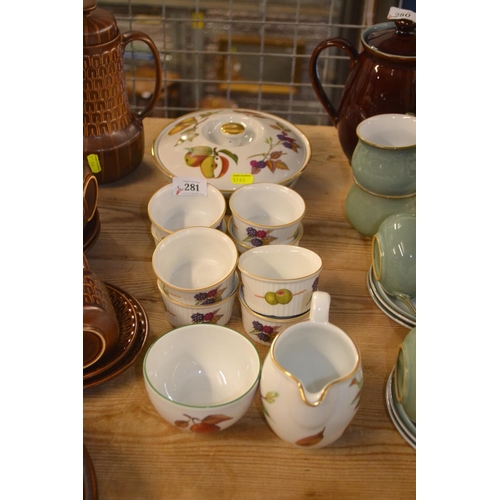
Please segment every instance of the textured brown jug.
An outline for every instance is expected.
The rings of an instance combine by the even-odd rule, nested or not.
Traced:
[[[329,115],[337,129],[340,143],[345,154],[350,161],[358,140],[356,129],[359,123],[365,119],[375,115],[387,113],[416,114],[416,26],[413,21],[402,19],[372,26],[364,31],[361,36],[361,43],[364,50],[359,53],[349,41],[342,38],[330,38],[319,43],[313,51],[309,64],[309,75],[314,90],[319,100]],[[350,57],[350,70],[337,108],[332,104],[321,83],[318,70],[318,58],[321,52],[330,47],[335,47],[343,50]]]
[[[142,121],[153,109],[160,95],[162,80],[161,62],[158,51],[152,39],[145,34],[137,31],[128,31],[122,35],[112,14],[101,8],[97,8],[95,0],[83,0],[83,7],[83,139],[83,148],[84,160],[88,160],[97,179],[100,184],[116,181],[131,173],[141,163],[144,153],[144,133]],[[145,109],[136,114],[131,113],[127,93],[123,58],[125,46],[134,41],[140,41],[147,44],[154,57],[156,73],[154,92]],[[94,157],[88,155],[97,155],[100,172],[93,161]]]

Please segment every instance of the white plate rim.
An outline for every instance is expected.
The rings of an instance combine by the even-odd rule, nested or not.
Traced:
[[[392,391],[392,380],[394,369],[393,368],[388,378],[386,386],[386,404],[390,418],[398,431],[408,444],[410,444],[416,451],[416,437],[412,435],[406,427],[404,427],[398,418],[395,409],[393,408]]]
[[[379,309],[391,319],[400,325],[408,328],[409,329],[413,328],[417,325],[406,318],[402,318],[394,313],[389,309],[380,300],[375,294],[371,284],[370,273],[368,273],[367,278],[367,287],[371,297]]]
[[[386,307],[392,311],[397,315],[411,321],[416,321],[416,316],[411,314],[407,311],[398,306],[398,302],[387,294],[383,289],[378,281],[374,279],[373,266],[370,266],[370,279],[373,285],[373,290],[376,295],[381,302],[386,305]]]

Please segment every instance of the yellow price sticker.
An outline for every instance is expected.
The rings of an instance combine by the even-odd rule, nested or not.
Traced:
[[[245,173],[237,174],[236,173],[231,175],[231,182],[234,184],[252,184],[254,180],[254,178],[252,174],[243,174]]]
[[[96,154],[91,154],[87,156],[87,160],[92,173],[97,173],[101,171],[101,168],[98,155]]]

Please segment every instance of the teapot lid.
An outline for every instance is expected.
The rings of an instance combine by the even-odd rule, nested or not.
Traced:
[[[408,19],[399,19],[391,22],[374,25],[363,32],[362,37],[362,41],[367,47],[373,51],[383,53],[390,56],[407,57],[416,58],[416,23]]]
[[[83,43],[84,47],[106,43],[114,39],[119,34],[119,30],[115,18],[113,14],[103,9],[97,7],[96,0],[83,0]]]

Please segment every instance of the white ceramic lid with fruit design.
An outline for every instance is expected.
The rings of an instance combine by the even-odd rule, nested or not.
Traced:
[[[178,177],[205,179],[227,196],[235,190],[245,184],[264,182],[293,186],[309,162],[311,155],[311,148],[307,137],[296,127],[282,118],[262,112],[243,109],[222,109],[218,110],[204,110],[187,114],[177,119],[160,132],[153,143],[152,153],[158,167],[170,178]]]

